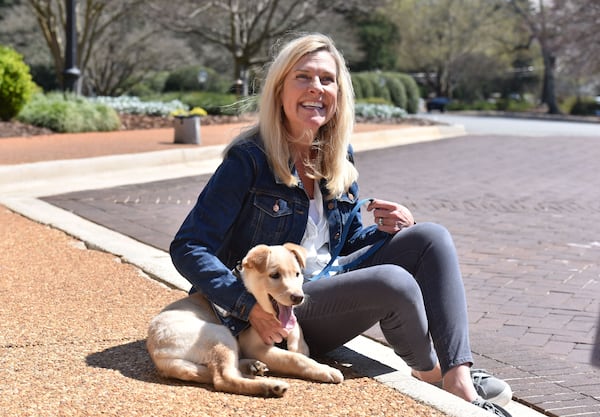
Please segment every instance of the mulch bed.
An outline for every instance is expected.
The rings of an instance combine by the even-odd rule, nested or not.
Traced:
[[[144,115],[121,114],[121,130],[139,130],[148,129],[169,128],[173,127],[173,117],[148,116]],[[56,133],[52,130],[15,121],[0,121],[0,138],[13,137],[25,137],[41,135],[48,135]],[[427,119],[411,117],[404,119],[384,119],[378,120],[357,118],[356,123],[408,124],[421,126],[435,124],[437,123]],[[227,116],[219,116],[209,115],[202,118],[202,125],[224,124],[237,123],[255,120],[255,115]]]

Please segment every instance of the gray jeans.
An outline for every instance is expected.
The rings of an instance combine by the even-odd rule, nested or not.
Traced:
[[[467,310],[463,284],[454,244],[448,231],[442,226],[432,223],[420,223],[395,234],[387,243],[357,269],[335,276],[306,283],[303,288],[307,296],[306,302],[295,310],[312,354],[320,355],[334,349],[379,323],[386,339],[393,349],[411,368],[421,371],[431,370],[439,360],[443,373],[458,365],[473,362],[469,343]]]

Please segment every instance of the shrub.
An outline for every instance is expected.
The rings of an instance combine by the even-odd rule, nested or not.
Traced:
[[[201,107],[206,110],[208,114],[215,115],[238,115],[243,113],[255,111],[257,104],[256,96],[251,96],[241,100],[234,94],[225,94],[210,92],[201,92],[197,91],[180,95],[179,98],[182,102],[191,107]]]
[[[166,80],[170,74],[165,71],[160,71],[155,73],[151,74],[146,78],[140,82],[135,84],[131,88],[128,92],[128,94],[133,96],[142,97],[149,96],[155,94],[159,94],[163,91],[165,84]]]
[[[363,93],[362,86],[361,82],[360,82],[359,78],[352,75],[351,80],[354,92],[355,99],[360,99],[365,97]]]
[[[0,45],[0,120],[9,120],[16,116],[30,99],[37,86],[32,80],[29,68],[23,61],[22,56],[12,49]]]
[[[357,73],[353,75],[353,76],[359,84],[360,82],[362,95],[360,98],[375,97],[375,91],[374,87],[371,82],[371,80],[368,76],[366,72],[360,72],[362,73]]]
[[[527,111],[531,109],[531,105],[526,101],[522,100],[508,99],[505,98],[497,100],[496,105],[496,109],[500,111],[515,112],[522,112]]]
[[[363,117],[367,119],[376,120],[376,119],[383,120],[398,118],[404,118],[407,116],[407,112],[403,109],[398,107],[383,104],[379,104],[357,103],[355,107],[355,113],[357,117]]]
[[[385,81],[385,88],[387,88],[392,103],[396,106],[405,109],[407,108],[407,97],[404,85],[396,76],[396,74],[390,73],[384,73],[383,78]]]
[[[47,128],[60,133],[70,133],[96,131],[107,131],[119,129],[120,120],[116,111],[104,104],[91,102],[85,98],[73,95],[64,95],[60,93],[50,93],[46,95],[38,94],[27,104],[17,118],[25,123]]]
[[[229,88],[231,83],[228,78],[223,76],[212,69],[205,67],[196,65],[181,68],[174,71],[169,74],[164,83],[164,92],[174,92],[194,91],[201,90],[222,93],[226,92]],[[204,71],[207,76],[205,82],[201,85],[198,79],[198,75],[200,71]]]
[[[447,110],[452,111],[472,110],[481,111],[493,111],[497,110],[497,105],[494,101],[478,100],[470,102],[465,102],[457,100],[452,100],[447,106]]]
[[[372,96],[376,97],[380,97],[384,99],[389,102],[392,102],[391,96],[389,91],[386,85],[386,80],[381,73],[375,72],[366,72],[366,78],[370,83],[373,89],[373,94]]]
[[[593,98],[578,98],[573,105],[570,111],[570,115],[578,115],[582,116],[591,115],[600,115],[600,103],[596,102]]]
[[[403,84],[405,89],[407,100],[406,107],[404,107],[409,114],[416,114],[419,108],[420,92],[418,85],[412,76],[402,73],[395,73],[395,75]]]
[[[393,104],[404,109],[411,114],[417,114],[419,107],[420,93],[419,88],[415,80],[409,74],[394,72],[387,72],[383,73],[377,72],[361,72],[352,74],[353,85],[356,86],[356,99],[362,99],[372,97],[380,97]]]
[[[188,106],[176,99],[172,99],[169,101],[162,101],[158,100],[150,101],[141,101],[138,97],[126,96],[113,97],[105,96],[101,96],[93,98],[88,98],[89,101],[103,104],[110,107],[119,113],[132,114],[137,114],[153,116],[167,116],[171,113],[179,110],[183,111],[188,110]]]
[[[367,97],[356,101],[356,104],[365,104],[382,105],[393,106],[393,103],[381,97]]]

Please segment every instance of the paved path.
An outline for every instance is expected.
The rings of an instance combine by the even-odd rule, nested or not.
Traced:
[[[467,292],[473,344],[478,366],[489,368],[510,382],[518,400],[531,404],[551,416],[600,415],[600,372],[588,365],[599,310],[600,292],[600,180],[597,169],[600,158],[600,140],[588,138],[538,138],[511,136],[466,136],[453,139],[357,153],[357,162],[361,175],[362,195],[401,201],[411,208],[418,221],[435,221],[446,225],[452,232],[458,248]],[[162,249],[166,249],[170,240],[208,178],[198,176],[47,197],[46,201]]]

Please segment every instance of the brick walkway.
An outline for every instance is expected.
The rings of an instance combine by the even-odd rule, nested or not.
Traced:
[[[412,209],[418,221],[436,221],[447,226],[455,238],[461,262],[468,299],[473,348],[477,358],[477,366],[487,368],[509,381],[518,399],[552,416],[600,415],[600,371],[588,365],[599,310],[600,292],[600,180],[597,166],[600,159],[600,141],[587,138],[469,137],[358,153],[357,160],[363,197],[372,196],[402,202]],[[208,178],[201,176],[48,197],[46,201],[164,250]]]

